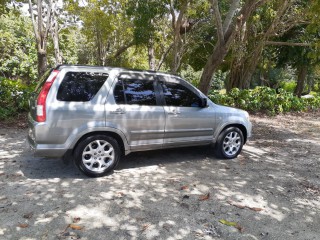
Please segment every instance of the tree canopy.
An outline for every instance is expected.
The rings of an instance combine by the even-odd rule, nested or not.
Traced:
[[[0,11],[0,76],[12,79],[21,79],[28,84],[37,81],[37,75],[41,75],[46,68],[61,63],[103,65],[166,71],[186,76],[206,94],[217,88],[226,88],[228,92],[233,88],[247,89],[259,85],[274,87],[284,86],[286,82],[291,81],[297,86],[295,92],[299,97],[305,91],[318,90],[319,68],[319,27],[320,21],[319,17],[320,3],[316,0],[286,0],[282,1],[270,0],[166,0],[162,1],[150,0],[114,0],[70,1],[42,0],[14,1],[2,0]],[[273,74],[278,71],[284,74]],[[290,76],[284,79],[283,75]]]

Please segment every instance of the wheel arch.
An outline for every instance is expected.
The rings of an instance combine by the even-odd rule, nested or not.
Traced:
[[[222,132],[226,129],[230,127],[236,127],[240,129],[243,135],[244,139],[244,145],[247,141],[247,134],[248,136],[247,130],[245,126],[239,123],[230,123],[232,124],[228,124],[221,129],[218,133],[216,137],[216,140]]]
[[[115,139],[119,145],[121,152],[121,154],[125,154],[126,150],[123,140],[120,135],[114,132],[110,131],[94,131],[85,134],[77,140],[77,141],[74,145],[72,152],[73,156],[75,151],[75,150],[79,144],[81,142],[85,139],[91,136],[98,135],[104,135],[109,136]]]

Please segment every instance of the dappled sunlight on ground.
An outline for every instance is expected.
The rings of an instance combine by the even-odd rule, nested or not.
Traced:
[[[0,129],[0,215],[0,239],[182,239],[318,239],[320,232],[320,176],[319,172],[320,158],[320,134],[319,115],[306,117],[307,125],[312,126],[312,134],[304,135],[309,131],[304,124],[303,117],[295,119],[289,116],[270,118],[253,117],[254,129],[254,136],[243,149],[243,153],[235,160],[219,160],[214,157],[213,150],[207,147],[197,147],[134,153],[125,157],[114,172],[102,178],[93,179],[85,177],[72,164],[64,165],[60,159],[34,158],[25,145],[26,130]],[[238,223],[238,228],[221,224],[220,219]]]

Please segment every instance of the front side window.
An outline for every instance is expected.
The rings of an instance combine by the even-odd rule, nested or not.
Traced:
[[[114,90],[114,94],[115,100],[117,104],[126,104],[133,105],[131,104],[146,105],[156,105],[156,99],[155,92],[153,84],[153,81],[148,80],[132,79],[119,79],[116,85]]]
[[[57,96],[57,100],[62,101],[67,101],[84,102],[89,101],[94,98],[94,97],[100,89],[108,77],[108,73],[90,72],[67,72],[58,90]]]
[[[166,105],[168,106],[187,107],[200,107],[201,103],[201,100],[198,95],[197,95],[193,92],[184,86],[180,84],[174,83],[163,83],[162,81],[161,85],[163,89],[164,96]]]

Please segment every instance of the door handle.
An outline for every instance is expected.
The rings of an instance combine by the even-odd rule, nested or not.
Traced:
[[[125,114],[125,111],[123,109],[119,108],[113,111],[110,111],[111,114]]]

